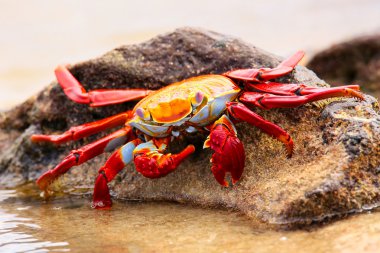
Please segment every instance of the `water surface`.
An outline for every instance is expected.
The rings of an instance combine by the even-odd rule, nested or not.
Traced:
[[[76,196],[61,196],[45,203],[39,196],[39,192],[32,185],[14,190],[0,190],[0,252],[146,252],[284,252],[376,252],[380,247],[380,213],[368,213],[351,217],[320,227],[314,227],[310,230],[300,230],[290,231],[275,227],[271,227],[258,221],[251,220],[237,213],[219,210],[211,210],[171,203],[116,202],[111,211],[98,211],[90,208],[89,199]]]

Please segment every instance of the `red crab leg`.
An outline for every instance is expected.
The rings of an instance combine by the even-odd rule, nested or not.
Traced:
[[[293,151],[293,145],[294,147],[293,141],[290,135],[284,130],[280,127],[273,123],[266,120],[252,111],[244,105],[240,103],[234,102],[228,102],[227,107],[229,114],[234,118],[238,120],[244,121],[260,129],[267,134],[273,137],[282,142],[286,146],[287,152],[287,156],[291,158]]]
[[[111,181],[119,171],[120,171],[134,158],[137,172],[138,171],[143,175],[149,178],[156,178],[164,176],[175,169],[180,163],[184,159],[189,155],[194,152],[194,146],[190,145],[178,154],[166,154],[166,155],[159,153],[164,151],[169,141],[168,137],[163,139],[154,139],[146,143],[141,143],[141,139],[136,139],[126,144],[118,150],[114,152],[112,156],[107,161],[103,167],[99,170],[99,174],[96,180],[95,185],[92,206],[97,209],[107,209],[111,207],[112,203],[107,183]]]
[[[129,142],[114,152],[109,158],[101,169],[99,169],[99,174],[95,182],[92,207],[98,209],[107,209],[111,207],[112,203],[107,183],[113,180],[116,175],[129,163],[133,160],[133,150],[141,143],[141,139],[136,139]]]
[[[129,101],[136,100],[146,97],[153,90],[141,89],[119,89],[99,90],[95,90],[87,92],[84,88],[74,76],[70,72],[65,66],[58,66],[55,71],[56,77],[63,90],[68,97],[75,102],[83,104],[89,104],[94,107],[107,105],[121,103]]]
[[[297,107],[306,103],[312,102],[328,98],[339,97],[354,97],[363,100],[364,98],[362,94],[356,90],[350,88],[342,87],[336,87],[334,88],[304,88],[304,91],[300,90],[299,94],[309,94],[307,95],[301,95],[283,96],[264,93],[252,92],[244,92],[239,98],[240,101],[246,104],[250,104],[264,109],[281,108],[290,108]]]
[[[273,68],[249,69],[240,69],[227,72],[222,74],[233,79],[243,80],[257,82],[264,81],[280,77],[291,72],[298,63],[304,56],[304,51],[298,51],[293,55],[279,64],[277,67]]]
[[[240,179],[243,172],[245,160],[245,153],[243,145],[237,137],[237,134],[235,128],[231,122],[225,114],[219,120],[215,121],[213,125],[210,128],[210,134],[204,144],[204,148],[211,148],[214,152],[211,159],[212,165],[211,169],[214,176],[218,183],[224,186],[229,186],[225,179],[225,175],[228,171],[231,175],[233,185]]]
[[[59,144],[80,139],[114,127],[124,125],[128,119],[132,117],[132,111],[129,111],[100,120],[94,122],[88,123],[81,125],[72,127],[65,132],[59,135],[32,135],[31,140],[35,142],[50,142],[55,144]]]
[[[189,145],[178,154],[162,154],[165,150],[169,141],[168,137],[161,139],[154,139],[148,142],[140,144],[134,151],[134,161],[136,168],[136,170],[146,177],[151,178],[157,178],[162,177],[166,175],[176,169],[183,160],[190,155],[195,151],[195,147],[193,145]]]
[[[133,135],[130,127],[124,127],[126,128],[117,131],[94,142],[80,148],[76,150],[72,150],[70,154],[64,158],[62,162],[58,164],[55,168],[44,173],[37,181],[37,183],[41,190],[45,191],[47,194],[47,189],[50,184],[60,176],[67,172],[71,167],[79,165],[95,157],[104,152],[112,151],[116,147],[123,144],[129,139],[131,139],[132,135]]]
[[[266,93],[270,93],[276,95],[286,95],[290,96],[295,95],[301,96],[302,95],[307,95],[316,93],[327,90],[336,89],[341,89],[348,88],[353,90],[360,91],[360,85],[353,85],[341,86],[334,88],[309,87],[304,84],[296,84],[292,83],[288,84],[271,82],[264,83],[248,83],[244,86],[250,91]]]
[[[291,72],[299,62],[304,56],[305,53],[302,51],[298,51],[293,55],[279,64],[276,68],[270,69],[263,69],[259,74],[259,79],[262,80],[269,80],[280,77]]]

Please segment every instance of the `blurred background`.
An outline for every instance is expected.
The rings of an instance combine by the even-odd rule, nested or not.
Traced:
[[[380,99],[380,0],[189,0],[185,1],[175,0],[148,1],[144,0],[0,0],[0,112],[7,110],[36,94],[55,79],[53,71],[58,64],[75,63],[97,57],[118,46],[142,42],[160,34],[185,26],[199,27],[234,36],[272,53],[285,57],[301,49],[306,51],[305,64],[321,51],[333,47],[330,51],[312,62],[317,73],[331,83],[339,84],[360,81],[364,84],[371,83],[371,89],[362,86],[365,91],[377,91],[376,96]],[[41,204],[38,189],[26,189],[0,191],[0,252],[46,252],[50,249],[54,252],[80,251],[119,252],[125,248],[132,252],[147,252],[149,248],[160,249],[185,249],[189,252],[201,252],[203,246],[226,252],[232,247],[241,252],[248,248],[263,252],[379,252],[379,212],[353,217],[319,229],[300,231],[273,230],[256,221],[248,220],[240,214],[164,203],[140,203],[116,204],[112,212],[98,213],[93,211],[85,198],[76,200],[70,196],[55,199],[47,204]],[[30,145],[24,142],[30,131],[15,140],[19,143],[1,154],[20,156],[27,161],[35,152],[23,156]],[[339,47],[341,41],[352,41]],[[7,133],[0,138],[9,140]]]
[[[168,32],[180,26],[195,26],[235,36],[273,53],[283,56],[287,56],[299,49],[305,50],[310,58],[315,53],[336,43],[355,37],[380,32],[380,0],[337,0],[333,1],[323,0],[258,0],[254,1],[244,0],[227,1],[223,0],[203,0],[181,1],[170,0],[160,1],[138,1],[116,0],[112,1],[76,0],[50,1],[52,0],[15,1],[0,0],[0,110],[6,110],[35,94],[54,79],[53,70],[59,63],[73,63],[96,57],[120,45],[142,42],[158,34]]]

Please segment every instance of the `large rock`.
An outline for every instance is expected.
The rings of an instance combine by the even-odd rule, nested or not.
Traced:
[[[222,188],[214,179],[210,169],[210,152],[201,149],[205,135],[177,141],[183,145],[195,141],[197,152],[183,163],[177,170],[164,178],[153,180],[145,178],[138,174],[132,164],[115,179],[111,186],[115,197],[128,199],[163,200],[191,203],[208,207],[221,207],[240,211],[251,217],[257,217],[269,223],[302,223],[322,220],[329,217],[374,208],[379,204],[380,196],[379,182],[380,164],[380,121],[378,104],[372,96],[366,96],[366,101],[360,102],[351,98],[306,105],[295,109],[280,109],[268,111],[254,110],[267,119],[280,125],[291,134],[295,142],[295,153],[292,159],[286,159],[283,145],[258,130],[244,123],[238,125],[239,136],[243,140],[247,156],[245,170],[241,181],[232,188]],[[74,65],[70,70],[88,89],[107,88],[143,87],[155,89],[176,81],[196,75],[211,73],[222,73],[233,68],[266,67],[275,67],[281,59],[240,40],[212,32],[188,28],[184,28],[155,38],[142,44],[119,47],[99,58]],[[3,187],[11,187],[37,178],[40,174],[56,165],[69,151],[91,141],[94,137],[59,147],[43,144],[33,144],[28,140],[32,133],[59,133],[71,126],[99,119],[132,108],[134,104],[129,103],[101,108],[92,108],[74,103],[65,97],[58,84],[54,82],[35,97],[10,111],[3,114],[0,123],[0,145],[2,152],[0,156],[0,182]],[[58,190],[87,192],[92,187],[97,171],[109,154],[105,154],[71,170],[56,186]],[[303,67],[297,67],[295,72],[280,81],[303,83],[313,86],[327,86],[314,73]]]
[[[372,94],[378,98],[380,97],[380,33],[373,35],[360,37],[334,45],[327,49],[320,52],[313,57],[308,64],[308,67],[317,73],[317,75],[324,79],[333,85],[340,85],[346,83],[357,83],[361,85],[364,90]]]

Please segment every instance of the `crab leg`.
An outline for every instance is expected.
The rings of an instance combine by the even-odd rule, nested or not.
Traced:
[[[273,123],[266,120],[260,116],[253,112],[243,104],[235,102],[230,102],[226,104],[230,116],[238,120],[244,121],[260,129],[267,134],[273,137],[282,142],[285,146],[287,150],[287,156],[291,158],[293,151],[293,145],[294,147],[293,141],[290,135],[284,130],[280,127]]]
[[[262,69],[262,70],[259,75],[259,79],[262,80],[269,80],[280,77],[291,72],[299,62],[304,57],[305,53],[302,51],[297,51],[296,53],[279,64],[276,68],[270,69]]]
[[[111,155],[102,168],[99,169],[99,174],[95,182],[92,207],[98,209],[106,209],[111,207],[112,203],[107,183],[113,180],[117,173],[121,171],[126,165],[132,161],[133,157],[133,150],[141,143],[141,139],[136,139],[129,142],[117,150]]]
[[[290,108],[297,107],[304,104],[328,98],[339,97],[354,97],[363,100],[364,98],[362,94],[356,90],[355,91],[356,86],[350,86],[355,89],[345,87],[325,88],[311,88],[307,87],[301,88],[295,91],[295,95],[286,96],[263,93],[255,92],[244,92],[239,99],[242,103],[249,104],[265,109],[280,108]]]
[[[56,68],[55,73],[56,77],[64,92],[69,98],[75,102],[83,104],[89,104],[93,107],[121,103],[129,101],[136,100],[146,97],[153,90],[143,89],[119,89],[99,90],[95,90],[87,92],[84,88],[79,82],[70,72],[65,66],[60,65]]]
[[[233,79],[257,82],[270,80],[276,78],[280,77],[291,72],[303,57],[305,52],[299,51],[293,55],[279,64],[277,67],[273,68],[249,69],[243,69],[233,70],[222,74]]]
[[[163,138],[161,139],[154,139],[148,142],[140,144],[133,152],[134,156],[134,161],[136,168],[136,170],[146,177],[151,178],[157,178],[162,177],[166,175],[176,169],[183,160],[190,155],[195,151],[195,147],[193,145],[189,145],[178,154],[163,154],[169,142],[169,138]]]
[[[243,172],[245,160],[245,154],[244,150],[243,145],[237,137],[237,133],[235,128],[233,124],[225,114],[221,118],[214,122],[210,128],[210,134],[206,140],[204,144],[204,148],[211,148],[214,152],[211,159],[212,165],[211,170],[217,182],[223,186],[229,186],[225,179],[225,175],[228,171],[231,175],[233,185],[240,179]]]
[[[92,207],[98,209],[107,209],[111,207],[112,203],[107,183],[111,181],[116,175],[119,172],[129,163],[134,159],[136,170],[146,177],[151,178],[156,178],[164,176],[171,172],[179,165],[181,161],[194,152],[194,146],[190,145],[178,154],[160,154],[165,150],[170,138],[165,138],[161,139],[154,139],[143,144],[139,138],[129,142],[113,153],[111,157],[107,161],[103,167],[99,170],[99,174],[96,180],[95,184]]]
[[[65,132],[59,135],[32,135],[31,140],[35,142],[50,142],[56,144],[61,144],[70,141],[74,141],[100,132],[104,130],[123,125],[132,115],[132,111],[128,111],[123,113],[109,117],[104,119],[89,123],[77,126],[71,128]]]
[[[256,92],[269,93],[276,95],[285,95],[291,96],[296,95],[300,96],[303,95],[307,95],[321,92],[327,90],[341,90],[346,88],[351,89],[356,91],[360,91],[360,85],[349,85],[336,87],[332,88],[318,87],[311,87],[304,84],[297,84],[291,83],[287,84],[285,83],[267,82],[265,83],[248,83],[244,86],[248,89],[247,90]]]
[[[130,127],[124,127],[126,128],[117,131],[94,142],[80,148],[76,150],[72,150],[70,154],[64,158],[62,162],[58,164],[55,168],[44,173],[37,181],[37,183],[41,190],[45,191],[47,194],[47,189],[50,184],[60,176],[67,172],[71,167],[79,165],[95,157],[104,152],[112,151],[116,147],[121,145],[133,136],[133,134]]]

